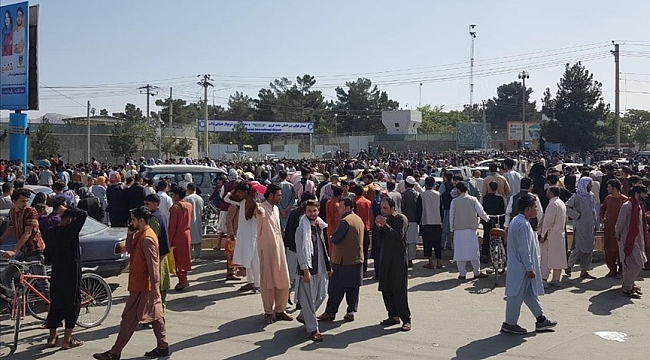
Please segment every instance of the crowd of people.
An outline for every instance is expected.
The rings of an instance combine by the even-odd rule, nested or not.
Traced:
[[[521,303],[527,304],[536,319],[535,330],[543,331],[558,325],[544,316],[538,296],[548,287],[561,286],[561,272],[570,277],[573,266],[580,264],[580,278],[594,279],[590,272],[597,231],[603,230],[608,276],[622,280],[622,295],[637,299],[643,294],[634,281],[642,269],[648,269],[648,175],[643,164],[632,162],[622,167],[615,161],[597,165],[598,161],[619,159],[620,154],[611,152],[552,154],[524,151],[497,154],[427,153],[389,154],[365,151],[358,159],[229,161],[179,159],[178,163],[210,166],[221,170],[207,201],[219,209],[217,249],[224,248],[228,259],[227,281],[246,281],[239,291],[261,294],[265,323],[295,320],[286,310],[294,301],[301,311],[296,320],[304,324],[310,340],[323,341],[318,322],[335,320],[344,296],[347,304],[343,320],[354,321],[359,307],[359,290],[365,277],[377,280],[388,313],[381,326],[400,325],[404,332],[412,329],[407,292],[408,270],[413,267],[420,236],[428,262],[423,267],[434,270],[443,268],[442,249],[452,249],[459,281],[467,281],[467,265],[471,265],[474,279],[487,277],[480,264],[490,262],[489,229],[499,226],[507,230],[508,270],[506,285],[507,309],[502,331],[521,335],[527,331],[517,324]],[[76,278],[67,276],[65,285],[56,281],[55,274],[72,274],[79,266],[79,256],[48,249],[62,237],[76,238],[57,229],[89,216],[114,227],[128,227],[127,246],[130,254],[129,295],[114,348],[94,356],[98,359],[117,359],[138,323],[152,323],[158,346],[146,356],[163,356],[169,353],[165,332],[164,307],[172,272],[178,277],[175,291],[192,291],[187,275],[201,256],[204,200],[190,176],[177,185],[168,178],[156,181],[142,177],[144,166],[161,162],[142,158],[116,166],[93,162],[71,166],[58,156],[28,164],[26,175],[20,163],[0,161],[0,176],[5,178],[0,208],[10,208],[9,229],[19,240],[15,249],[4,256],[28,260],[52,252],[51,259],[67,256],[76,267],[66,268],[54,259],[50,292],[70,289]],[[82,345],[67,332],[74,323],[74,308],[55,311],[54,300],[45,326],[52,331],[47,345],[56,345],[56,328],[66,319],[65,348]],[[35,200],[28,206],[20,188],[26,183],[53,187],[54,197]],[[470,178],[455,170],[489,159],[487,175],[475,168]],[[573,242],[567,242],[567,221],[573,225]],[[59,216],[59,225],[52,225],[52,216]],[[325,311],[316,315],[326,298]],[[54,207],[50,215],[42,203]],[[484,236],[478,237],[481,223]]]

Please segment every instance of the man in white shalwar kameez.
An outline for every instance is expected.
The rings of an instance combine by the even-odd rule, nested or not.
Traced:
[[[237,232],[236,237],[237,240],[233,256],[233,263],[242,266],[246,268],[247,284],[241,287],[238,291],[246,291],[259,292],[260,284],[260,265],[257,247],[257,220],[255,215],[257,204],[253,204],[252,189],[248,183],[243,181],[236,184],[232,192],[225,197],[224,200],[239,207]]]
[[[505,321],[502,325],[501,330],[503,332],[521,335],[526,334],[527,330],[518,325],[522,302],[526,304],[536,318],[536,331],[544,331],[556,326],[557,322],[547,319],[543,314],[543,309],[538,296],[544,294],[544,290],[541,276],[539,248],[537,237],[528,219],[536,218],[538,209],[536,202],[532,196],[524,195],[518,201],[518,208],[521,213],[514,218],[509,227],[507,236],[508,252],[506,286],[506,312]]]
[[[300,323],[304,323],[311,340],[319,342],[323,340],[318,326],[317,311],[327,296],[328,280],[331,271],[331,267],[324,238],[323,231],[328,225],[318,217],[319,211],[319,203],[315,200],[308,200],[302,204],[305,215],[301,216],[298,228],[295,233],[296,247],[299,267],[298,272],[301,285],[297,289],[302,310],[297,319]]]
[[[459,193],[458,197],[452,200],[450,210],[450,227],[452,232],[454,244],[454,261],[456,262],[459,272],[458,279],[465,280],[467,271],[466,266],[468,261],[472,263],[474,278],[485,278],[489,276],[480,272],[480,257],[477,232],[478,228],[478,217],[487,222],[491,220],[477,199],[467,193],[467,188],[464,183],[460,182],[455,186]]]
[[[581,272],[579,278],[593,279],[597,279],[589,273],[593,257],[593,252],[595,245],[595,234],[599,225],[599,221],[596,211],[595,199],[594,195],[591,191],[592,179],[588,177],[583,177],[579,179],[576,193],[566,202],[567,215],[573,219],[574,237],[574,248],[571,252],[568,261],[568,274],[575,263],[580,263]]]
[[[548,285],[558,288],[562,269],[567,269],[567,262],[565,241],[566,209],[565,205],[559,197],[560,193],[560,188],[553,186],[547,190],[547,195],[549,201],[541,228],[540,234],[541,238],[540,242],[541,260],[541,276],[543,280],[547,280]],[[552,278],[548,280],[548,276],[552,269]]]

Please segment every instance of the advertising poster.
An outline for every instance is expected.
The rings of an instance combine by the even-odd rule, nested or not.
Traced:
[[[29,22],[28,17],[29,11],[28,2],[20,3],[2,6],[0,8],[2,15],[2,50],[0,56],[0,109],[5,110],[24,110],[28,109],[28,97],[29,43],[28,26]]]
[[[523,124],[518,121],[507,121],[507,141],[523,141]],[[539,140],[540,135],[541,131],[541,122],[525,122],[526,132],[526,142],[536,141]]]

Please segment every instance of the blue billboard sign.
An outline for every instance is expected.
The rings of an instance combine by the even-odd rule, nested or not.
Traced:
[[[1,6],[0,11],[2,15],[2,22],[0,26],[2,39],[0,59],[0,110],[28,110],[28,96],[29,44],[29,35],[28,31],[29,25],[29,9],[28,2],[21,3]]]

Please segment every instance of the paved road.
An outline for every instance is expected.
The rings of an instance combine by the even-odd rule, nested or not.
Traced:
[[[193,285],[183,293],[171,292],[166,315],[167,329],[172,351],[171,359],[320,359],[458,359],[462,360],[485,359],[648,359],[650,332],[650,294],[640,300],[630,300],[622,296],[616,280],[601,277],[607,272],[601,264],[592,272],[601,278],[594,280],[563,279],[563,287],[541,298],[548,317],[560,321],[555,332],[522,336],[498,334],[505,307],[503,287],[494,288],[493,278],[461,282],[453,265],[437,271],[422,269],[424,261],[420,260],[411,274],[409,298],[413,316],[413,331],[404,334],[396,328],[383,329],[377,323],[386,316],[377,283],[369,282],[361,289],[360,309],[355,322],[346,323],[341,320],[322,325],[324,343],[311,343],[302,325],[294,321],[263,325],[260,295],[240,295],[236,290],[240,284],[226,283],[223,261],[208,262],[197,265],[189,278]],[[31,318],[22,332],[18,351],[11,359],[90,359],[92,353],[107,350],[114,341],[119,328],[119,319],[127,294],[125,288],[127,274],[109,280],[118,286],[114,293],[114,305],[108,320],[98,328],[76,331],[75,336],[87,342],[83,347],[66,351],[39,349],[46,339],[46,333]],[[137,359],[156,345],[151,329],[143,329],[136,332],[122,355],[122,359]],[[625,343],[604,340],[594,335],[595,331],[619,331],[629,335]],[[534,328],[534,320],[525,307],[519,324],[529,329]],[[638,283],[643,287],[650,275],[646,270]]]

